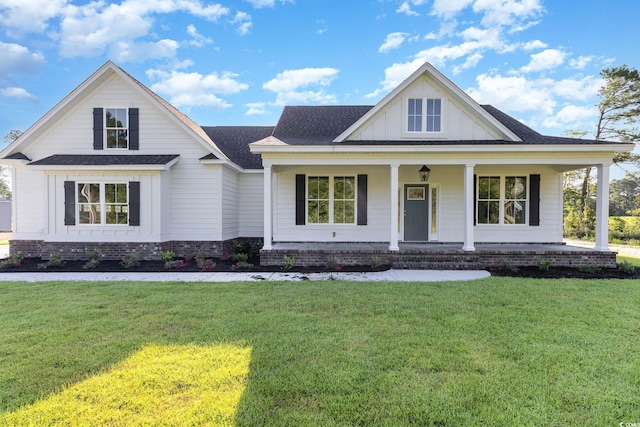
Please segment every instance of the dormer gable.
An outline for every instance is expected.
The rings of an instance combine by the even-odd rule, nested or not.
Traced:
[[[350,141],[415,141],[445,141],[498,140],[517,142],[522,140],[491,115],[464,92],[427,62],[387,95],[370,110],[335,139],[336,143]]]

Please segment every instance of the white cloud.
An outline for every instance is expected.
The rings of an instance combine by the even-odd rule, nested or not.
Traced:
[[[481,104],[491,104],[504,111],[525,112],[532,112],[541,116],[547,116],[552,114],[555,107],[556,103],[547,84],[543,81],[539,80],[529,80],[523,76],[510,76],[506,77],[499,75],[480,74],[476,79],[477,88],[472,88],[467,91],[471,97]]]
[[[542,49],[547,47],[549,46],[545,43],[539,40],[533,40],[522,44],[522,48],[525,50],[529,50]]]
[[[68,0],[2,0],[0,3],[0,26],[6,30],[10,28],[14,29],[16,33],[44,32],[49,28],[48,21],[51,19],[60,15]]]
[[[251,21],[251,16],[244,12],[237,12],[234,18],[231,22],[235,24],[239,24],[237,29],[237,33],[243,36],[248,34],[253,24]]]
[[[27,47],[12,43],[5,43],[0,40],[0,56],[2,59],[0,62],[0,78],[15,74],[28,73],[33,73],[37,71],[46,64],[44,58],[40,53],[31,52]]]
[[[474,0],[435,0],[433,4],[432,14],[436,15],[448,20],[452,18],[460,12],[471,4]]]
[[[274,7],[276,3],[276,0],[245,0],[249,3],[255,8],[257,8]],[[294,3],[294,0],[280,0],[280,3]]]
[[[476,79],[477,87],[468,89],[467,93],[478,102],[482,104],[491,104],[503,111],[525,113],[531,113],[535,122],[548,126],[552,123],[559,125],[563,123],[569,123],[587,117],[587,111],[593,112],[592,106],[582,107],[575,105],[576,101],[588,102],[595,97],[601,84],[601,80],[595,76],[578,76],[557,81],[549,78],[542,78],[530,79],[523,75],[504,76],[495,74],[481,74]],[[566,104],[560,112],[554,113],[559,102]]]
[[[148,59],[167,58],[174,58],[180,43],[169,39],[164,39],[157,42],[145,42],[135,43],[119,42],[111,49],[110,56],[119,62],[143,62]]]
[[[412,10],[409,1],[404,1],[398,8],[396,11],[397,13],[401,13],[405,14],[409,16],[419,16],[420,14]]]
[[[481,22],[485,27],[499,26],[508,27],[514,26],[520,29],[525,29],[523,22],[539,16],[545,11],[539,0],[475,0],[473,6],[473,10],[478,13],[482,13],[483,15]]]
[[[569,65],[573,68],[578,69],[583,69],[589,64],[593,61],[594,57],[592,56],[579,56],[577,59],[573,58],[569,61]]]
[[[60,30],[60,52],[63,57],[96,56],[108,51],[111,57],[125,57],[129,55],[117,51],[119,46],[127,47],[135,44],[137,39],[149,35],[154,22],[154,14],[168,14],[180,11],[212,22],[216,22],[230,13],[229,9],[218,4],[203,5],[199,0],[125,0],[119,4],[111,4],[98,1],[79,6],[69,4],[65,6],[61,13]],[[167,57],[167,42],[160,40],[152,51],[157,52],[160,57]],[[153,57],[148,53],[147,59]],[[149,40],[145,43],[154,43]]]
[[[267,109],[268,104],[263,102],[257,102],[253,103],[248,103],[245,105],[249,108],[245,114],[249,116],[254,115],[262,115],[270,113]]]
[[[554,128],[574,129],[583,128],[592,125],[597,117],[597,108],[593,106],[588,106],[568,105],[564,107],[556,114],[543,120],[542,123],[545,127]]]
[[[8,87],[6,88],[0,88],[0,97],[6,97],[15,98],[21,101],[25,101],[35,103],[38,101],[37,97],[31,94],[22,88],[14,87]]]
[[[189,107],[198,106],[207,106],[216,109],[224,109],[232,105],[215,95],[220,94],[224,95],[233,94],[246,90],[249,86],[236,80],[237,74],[226,71],[221,74],[213,73],[207,75],[174,71],[168,72],[153,69],[147,71],[147,76],[153,80],[160,80],[151,86],[152,90],[160,94],[168,96],[172,105]]]
[[[337,77],[339,70],[334,68],[304,68],[306,69],[287,70],[277,74],[275,78],[263,84],[263,88],[277,94],[276,105],[285,105],[297,103],[308,104],[306,103],[328,104],[337,102],[335,95],[327,94],[322,88],[330,85],[333,80]],[[310,86],[320,86],[320,90],[302,90]]]
[[[524,72],[541,71],[555,68],[563,64],[567,53],[557,49],[545,49],[544,51],[530,55],[531,59],[529,64],[520,68],[520,70]]]
[[[187,26],[187,34],[191,36],[192,40],[188,41],[188,44],[197,47],[201,47],[205,45],[205,44],[209,44],[213,43],[213,39],[202,35],[198,33],[197,28],[191,24]]]
[[[399,32],[395,32],[387,35],[384,43],[378,49],[380,53],[385,53],[398,48],[403,44],[406,39],[408,35],[407,33]]]

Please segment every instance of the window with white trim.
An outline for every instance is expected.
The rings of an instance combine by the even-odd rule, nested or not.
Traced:
[[[128,113],[126,108],[106,108],[105,112],[106,149],[128,149]]]
[[[410,133],[442,133],[442,100],[438,98],[409,98],[407,101],[407,122],[406,131]]]
[[[127,225],[129,221],[128,183],[77,183],[77,212],[78,224],[111,225]]]
[[[355,209],[356,201],[356,183],[355,176],[307,176],[307,224],[354,224],[356,219]]]
[[[507,225],[516,224],[526,224],[527,218],[528,197],[527,184],[527,177],[523,176],[479,176],[477,184],[477,224],[503,224]]]

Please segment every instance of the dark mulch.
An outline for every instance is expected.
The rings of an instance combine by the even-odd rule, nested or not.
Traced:
[[[41,268],[47,262],[38,258],[24,258],[18,267],[11,267],[0,270],[2,272],[168,272],[201,272],[195,261],[187,262],[181,267],[166,269],[163,261],[141,261],[138,267],[124,268],[119,260],[103,260],[94,269],[85,269],[86,260],[74,261],[66,261],[60,266]],[[232,262],[228,260],[213,259],[216,265],[212,272],[280,272],[285,271],[281,266],[260,266],[258,257],[247,260],[252,266],[248,268],[239,268]],[[316,272],[338,271],[349,272],[363,272],[384,271],[389,269],[390,265],[381,265],[374,268],[370,266],[342,266],[329,270],[322,266],[308,267],[296,266],[286,271],[307,273]]]
[[[551,267],[547,270],[542,270],[537,267],[514,267],[510,268],[490,268],[489,270],[493,276],[521,277],[524,278],[550,278],[554,279],[559,278],[599,279],[640,279],[640,268],[634,268],[633,271],[624,271],[620,268],[580,268],[558,267]]]

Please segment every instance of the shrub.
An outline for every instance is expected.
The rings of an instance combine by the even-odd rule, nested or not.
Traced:
[[[176,254],[172,251],[160,251],[159,254],[160,259],[165,262],[172,261],[175,255]]]
[[[37,265],[37,269],[40,270],[44,270],[48,268],[52,268],[59,267],[65,264],[62,260],[61,255],[61,254],[57,252],[53,252],[49,254],[49,259],[47,262],[43,263],[38,263]]]
[[[51,267],[58,267],[63,265],[64,264],[62,260],[61,254],[58,252],[51,252],[49,256],[48,266]]]
[[[183,260],[170,260],[164,262],[163,267],[165,269],[170,269],[183,268],[189,265],[189,263]]]
[[[200,261],[199,261],[197,265],[203,271],[212,271],[216,268],[216,263],[211,259],[204,259]]]
[[[235,263],[247,263],[249,256],[248,258],[248,254],[244,253],[235,253],[232,258],[237,262]]]
[[[83,265],[83,269],[93,269],[97,267],[100,263],[100,253],[98,249],[95,248],[91,250],[85,249],[85,251],[87,262]]]
[[[16,252],[12,254],[11,254],[9,258],[5,260],[0,263],[0,269],[16,268],[20,267],[21,263],[24,259],[24,255],[20,252]]]
[[[138,254],[135,250],[124,255],[121,261],[121,265],[125,268],[128,269],[137,267],[140,265],[139,256],[139,252]]]
[[[375,269],[376,268],[380,265],[381,262],[379,257],[376,255],[372,255],[371,258],[371,267]]]
[[[631,275],[635,274],[636,270],[636,267],[626,260],[624,260],[620,263],[618,263],[618,268],[623,272],[626,274]]]
[[[325,268],[328,270],[332,270],[337,271],[341,270],[341,268],[338,263],[337,259],[334,257],[330,256],[326,258],[325,264]]]
[[[245,270],[251,269],[253,266],[254,265],[245,261],[239,261],[235,264],[234,268]]]
[[[538,266],[539,270],[545,271],[549,270],[549,269],[551,265],[551,261],[547,259],[540,259],[538,262]]]
[[[589,264],[587,265],[579,266],[578,271],[585,273],[594,274],[601,270],[600,269],[599,267],[593,264]]]
[[[287,270],[291,270],[294,267],[296,259],[295,256],[291,256],[285,255],[283,259],[283,269]]]

